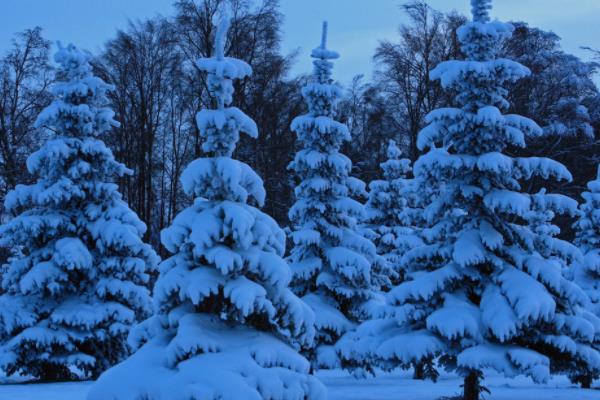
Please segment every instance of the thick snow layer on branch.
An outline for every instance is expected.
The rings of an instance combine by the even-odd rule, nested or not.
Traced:
[[[457,362],[459,366],[466,368],[480,370],[486,368],[490,368],[503,373],[507,376],[514,376],[520,373],[530,376],[535,382],[546,382],[550,377],[550,370],[548,358],[532,350],[516,347],[509,347],[490,345],[479,345],[468,348],[457,356]]]
[[[499,275],[502,290],[514,309],[519,319],[523,321],[536,320],[550,321],[554,316],[556,305],[555,301],[545,287],[539,282],[526,273],[513,268],[509,268]]]
[[[202,158],[192,161],[184,170],[180,179],[184,190],[188,193],[197,197],[207,196],[207,194],[216,192],[225,198],[234,201],[247,202],[251,196],[260,206],[264,203],[265,193],[262,180],[251,167],[244,163],[227,157],[219,157],[215,158]]]

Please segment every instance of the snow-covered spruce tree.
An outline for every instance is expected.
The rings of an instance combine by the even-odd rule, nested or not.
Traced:
[[[554,237],[551,230],[531,229],[530,224],[549,227],[548,222],[532,220],[531,211],[575,212],[575,202],[563,196],[540,192],[532,196],[522,192],[521,183],[534,176],[569,180],[571,176],[564,166],[547,158],[514,158],[502,153],[511,146],[525,146],[526,135],[539,135],[542,131],[534,122],[521,116],[501,114],[507,107],[503,85],[527,75],[529,71],[516,62],[496,58],[497,43],[512,33],[512,25],[489,21],[490,0],[472,0],[473,20],[460,28],[457,33],[467,60],[442,62],[432,73],[432,78],[441,80],[443,87],[455,91],[457,108],[434,109],[427,117],[428,125],[419,135],[418,146],[430,150],[415,163],[414,172],[423,192],[435,194],[424,208],[426,227],[421,233],[425,244],[407,252],[403,259],[408,271],[407,280],[388,293],[390,317],[364,323],[344,346],[345,353],[381,359],[383,364],[405,365],[440,355],[441,364],[464,375],[464,399],[475,400],[483,388],[480,384],[483,368],[495,369],[507,375],[525,374],[537,381],[544,381],[554,372],[568,374],[576,365],[600,366],[600,355],[593,349],[594,325],[576,311],[586,300],[580,288],[562,276],[562,268],[581,258],[577,248]]]
[[[404,281],[405,277],[402,261],[403,255],[409,250],[423,244],[419,232],[422,227],[422,211],[419,199],[414,197],[413,188],[416,182],[408,178],[411,168],[409,159],[401,159],[401,153],[394,140],[389,140],[387,151],[388,159],[380,165],[383,172],[383,180],[377,180],[370,183],[369,199],[366,205],[366,218],[367,224],[375,233],[374,242],[377,248],[377,253],[383,256],[391,267],[390,282],[393,287]],[[413,364],[414,372],[414,379],[437,379],[438,374],[433,365],[433,359]],[[381,310],[374,316],[385,311]],[[343,346],[343,340],[339,345]]]
[[[293,228],[292,237],[294,246],[289,258],[294,276],[293,288],[316,313],[316,334],[314,346],[305,350],[314,368],[334,368],[340,366],[333,345],[341,335],[353,328],[363,313],[363,307],[371,297],[373,288],[387,281],[386,263],[376,252],[375,246],[360,230],[358,224],[364,213],[364,206],[351,197],[365,185],[357,179],[350,177],[351,161],[339,151],[344,141],[350,140],[349,131],[345,125],[335,120],[336,106],[342,91],[331,79],[332,61],[340,56],[326,47],[327,23],[323,23],[322,45],[312,51],[314,70],[311,82],[304,87],[302,93],[307,103],[309,112],[294,119],[291,128],[296,134],[301,148],[290,166],[301,181],[295,190],[296,201],[289,213]]]
[[[375,232],[374,243],[377,249],[377,253],[385,258],[390,268],[389,280],[393,287],[402,281],[404,275],[401,265],[401,258],[405,252],[421,243],[411,226],[413,221],[410,186],[412,181],[407,177],[411,170],[410,159],[401,159],[401,153],[394,140],[390,140],[387,149],[387,160],[380,165],[383,172],[383,179],[372,181],[369,185],[369,197],[365,207],[366,225]]]
[[[586,293],[589,301],[586,307],[582,312],[592,321],[597,322],[600,317],[600,168],[599,166],[597,179],[587,183],[588,191],[581,193],[584,201],[580,206],[580,215],[574,226],[576,232],[575,243],[583,254],[583,262],[576,263],[570,272],[572,278]],[[581,383],[583,387],[590,387],[593,379],[597,379],[600,371],[593,368],[574,370],[570,378],[575,382]],[[597,332],[595,347],[600,350],[600,324],[596,324],[598,333]]]
[[[593,286],[595,277],[587,271],[585,260],[580,257],[557,257],[557,248],[565,247],[557,237],[561,230],[551,222],[557,214],[568,214],[571,218],[577,215],[577,204],[575,200],[559,195],[547,194],[545,189],[541,189],[539,193],[532,195],[530,210],[523,218],[528,221],[528,225],[534,235],[535,248],[542,256],[557,263],[562,269],[563,275],[575,283],[586,292]],[[579,383],[585,388],[589,388],[594,378],[599,377],[600,371],[598,364],[589,362],[585,358],[571,357],[555,358],[552,366],[555,371],[563,372],[575,383]],[[578,316],[587,320],[594,328],[595,334],[593,335],[592,346],[596,349],[600,349],[600,319],[594,311],[598,311],[587,297],[582,305],[580,300],[572,309]],[[585,215],[585,212],[579,212],[579,216]],[[574,228],[578,229],[578,222]],[[584,203],[582,210],[586,207]]]
[[[52,88],[55,99],[40,115],[36,125],[52,130],[50,139],[26,160],[28,169],[37,179],[34,184],[17,186],[6,198],[5,207],[16,216],[0,228],[0,245],[14,249],[14,255],[2,268],[2,295],[0,299],[0,366],[8,375],[17,373],[45,380],[94,377],[129,354],[126,338],[132,324],[148,316],[152,310],[148,288],[149,272],[155,269],[159,260],[152,248],[140,240],[146,228],[123,200],[114,181],[131,171],[114,159],[113,155],[100,138],[102,134],[117,124],[110,109],[105,107],[109,85],[93,75],[88,55],[71,45],[58,49],[54,59],[60,66],[58,77],[64,79]]]
[[[599,316],[600,316],[600,166],[598,172],[597,179],[587,183],[588,191],[581,193],[584,201],[580,206],[580,215],[574,226],[576,232],[575,243],[580,249],[584,257],[583,261],[574,272],[574,279],[588,295],[590,302],[590,311]]]
[[[208,73],[208,86],[218,108],[202,110],[197,117],[198,127],[204,139],[203,149],[210,157],[197,159],[188,165],[181,178],[184,191],[195,198],[193,205],[182,211],[162,234],[162,242],[173,255],[162,263],[154,292],[158,313],[140,325],[130,336],[131,345],[140,348],[129,359],[102,375],[89,394],[89,400],[168,399],[172,400],[307,399],[326,399],[325,388],[309,373],[310,365],[289,343],[309,345],[314,335],[314,313],[287,287],[292,276],[289,267],[282,257],[285,250],[285,236],[274,220],[247,202],[263,204],[265,193],[261,180],[249,166],[231,157],[241,132],[257,137],[256,124],[238,108],[231,107],[234,79],[241,79],[251,74],[251,67],[243,61],[224,56],[224,46],[229,20],[223,17],[216,34],[214,57],[200,59],[197,66]]]

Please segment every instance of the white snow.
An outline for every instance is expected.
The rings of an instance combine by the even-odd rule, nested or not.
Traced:
[[[328,400],[436,400],[444,396],[453,396],[460,393],[461,380],[454,375],[442,373],[437,383],[434,384],[428,381],[419,381],[411,379],[412,371],[397,371],[362,380],[358,380],[346,373],[337,370],[320,372],[317,377],[327,386]],[[486,396],[486,400],[600,400],[600,390],[589,389],[589,390],[580,389],[569,383],[565,377],[554,377],[544,384],[535,384],[529,378],[519,377],[510,379],[488,372],[483,383],[492,393]],[[0,384],[0,400],[85,400],[92,382],[37,384]]]

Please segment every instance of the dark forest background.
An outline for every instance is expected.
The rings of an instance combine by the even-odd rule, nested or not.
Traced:
[[[284,54],[281,49],[283,17],[277,0],[180,0],[175,3],[175,15],[168,18],[159,17],[132,23],[107,42],[102,53],[93,55],[95,72],[114,87],[110,102],[121,125],[104,138],[119,160],[136,172],[119,182],[124,198],[148,226],[147,238],[156,248],[160,249],[160,232],[189,201],[182,191],[178,178],[186,164],[201,154],[201,139],[195,123],[195,114],[209,103],[205,78],[195,64],[196,59],[212,54],[213,18],[223,1],[230,3],[233,20],[226,47],[228,54],[244,60],[253,67],[254,74],[237,85],[234,103],[256,121],[260,135],[258,140],[243,138],[236,155],[254,168],[264,180],[267,192],[266,211],[283,226],[288,225],[287,212],[293,200],[294,178],[286,168],[295,153],[295,138],[289,128],[292,119],[306,110],[299,90],[306,80],[306,76],[292,76],[290,71],[297,59],[297,54]],[[346,88],[337,118],[349,126],[353,139],[343,150],[354,162],[354,175],[368,182],[379,177],[379,164],[383,160],[388,139],[394,138],[401,146],[405,156],[414,161],[419,155],[415,140],[429,110],[450,104],[452,95],[442,91],[438,83],[429,79],[429,72],[442,60],[462,58],[455,32],[467,17],[456,13],[440,13],[419,0],[399,5],[410,19],[398,28],[398,36],[392,41],[381,41],[373,54],[375,71],[371,80],[358,74]],[[595,176],[600,156],[600,94],[593,78],[600,64],[582,60],[562,50],[557,34],[538,29],[523,22],[515,22],[514,36],[502,45],[503,56],[516,60],[531,69],[532,75],[510,88],[511,111],[531,118],[544,128],[545,135],[540,138],[529,138],[527,149],[511,149],[514,154],[549,156],[563,162],[573,174],[573,181],[556,184],[546,189],[570,195],[577,200],[587,181]],[[0,58],[0,203],[15,185],[33,180],[26,170],[26,157],[44,141],[44,133],[33,128],[37,115],[51,100],[49,89],[55,78],[51,55],[51,44],[40,27],[35,27],[16,34],[10,49]],[[560,223],[565,237],[571,237],[570,220],[565,217]],[[531,181],[529,190],[539,190],[539,182]],[[598,58],[600,53],[588,48]]]

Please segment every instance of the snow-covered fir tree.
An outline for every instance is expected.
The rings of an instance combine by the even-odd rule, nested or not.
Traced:
[[[473,400],[479,398],[483,368],[493,368],[507,375],[525,374],[537,381],[545,381],[554,372],[569,373],[579,365],[600,368],[600,355],[591,345],[594,338],[594,325],[576,311],[586,302],[582,290],[562,276],[562,268],[581,257],[576,247],[554,237],[552,230],[531,229],[532,212],[575,212],[575,203],[566,197],[542,192],[531,195],[522,192],[522,182],[534,177],[570,180],[571,176],[565,167],[551,159],[511,157],[503,153],[511,146],[524,147],[527,135],[540,135],[543,131],[532,121],[521,116],[502,114],[507,107],[505,84],[515,81],[529,73],[525,67],[511,60],[496,58],[497,45],[512,32],[512,25],[490,20],[491,0],[472,0],[473,20],[456,31],[467,60],[442,62],[432,73],[432,78],[440,80],[443,87],[454,92],[457,107],[433,110],[427,117],[428,126],[419,133],[418,146],[430,150],[415,163],[414,173],[423,190],[436,194],[423,210],[426,226],[421,233],[426,244],[409,251],[403,259],[408,271],[407,281],[390,291],[388,318],[370,321],[362,325],[343,348],[345,355],[380,358],[382,365],[406,365],[440,356],[439,363],[464,375],[464,399]],[[536,222],[538,227],[548,226],[547,216]]]
[[[590,311],[599,316],[600,316],[600,168],[599,166],[597,178],[587,184],[588,191],[582,193],[582,197],[584,201],[580,206],[580,215],[574,226],[576,232],[575,243],[582,252],[584,259],[574,271],[574,279],[587,294],[590,301]]]
[[[27,159],[28,170],[37,179],[32,185],[19,185],[6,197],[5,208],[15,216],[0,228],[0,245],[14,249],[14,255],[2,268],[2,295],[0,299],[0,366],[8,375],[17,373],[46,380],[85,378],[96,376],[129,354],[126,339],[131,326],[151,313],[151,301],[148,288],[149,272],[155,269],[159,259],[152,248],[140,239],[147,228],[122,199],[114,180],[132,172],[116,160],[101,139],[102,134],[118,124],[113,119],[114,112],[105,106],[110,86],[92,74],[89,55],[70,45],[58,49],[54,59],[59,65],[59,82],[52,89],[55,99],[39,116],[37,125],[51,131],[49,140]]]
[[[595,347],[600,350],[600,326],[598,322],[600,317],[600,168],[599,166],[597,178],[587,184],[588,191],[581,193],[584,201],[580,206],[580,215],[574,226],[576,232],[575,243],[583,253],[583,260],[575,264],[568,275],[584,290],[588,298],[588,303],[582,312],[590,321],[595,322],[597,332]],[[600,371],[590,368],[578,370],[574,370],[570,378],[576,382],[581,383],[583,387],[590,387],[593,379],[597,379]]]
[[[340,55],[326,48],[327,26],[324,22],[321,45],[312,51],[314,70],[311,81],[303,88],[302,93],[308,106],[308,114],[294,118],[291,128],[296,134],[301,148],[290,166],[301,181],[295,190],[296,201],[289,213],[293,228],[292,237],[294,246],[289,258],[294,276],[293,288],[316,313],[316,331],[315,345],[306,352],[314,368],[333,368],[340,365],[333,346],[340,336],[354,327],[361,317],[365,303],[371,298],[372,289],[387,279],[386,263],[377,253],[374,245],[359,228],[358,224],[364,217],[364,206],[351,197],[365,187],[363,182],[349,176],[352,167],[350,159],[340,153],[340,146],[351,138],[347,127],[334,119],[341,90],[331,79],[333,62]]]
[[[403,280],[404,274],[401,265],[401,258],[405,252],[421,243],[411,226],[413,221],[414,204],[411,200],[411,188],[412,180],[408,178],[411,168],[409,159],[401,158],[401,152],[394,140],[390,140],[387,149],[387,160],[380,165],[383,172],[383,179],[372,181],[369,185],[369,197],[365,209],[367,227],[373,230],[375,234],[374,243],[377,249],[377,253],[385,258],[390,268],[389,278],[391,285],[395,286]]]
[[[197,116],[198,127],[204,140],[203,149],[209,157],[197,159],[188,165],[181,178],[184,191],[195,199],[193,204],[178,214],[171,226],[162,232],[162,243],[173,255],[160,264],[160,275],[154,289],[157,314],[140,325],[130,336],[130,342],[139,350],[126,361],[102,375],[89,394],[89,400],[160,398],[173,400],[306,399],[326,399],[325,389],[309,372],[310,364],[291,344],[310,345],[314,334],[314,314],[288,287],[292,274],[284,259],[285,235],[274,220],[249,203],[263,204],[265,193],[262,181],[248,165],[231,158],[242,131],[256,138],[257,128],[254,121],[237,108],[231,106],[234,80],[251,75],[251,67],[243,61],[224,56],[224,48],[229,19],[223,18],[216,32],[214,57],[198,60],[199,68],[208,73],[207,83],[217,109],[204,109]]]
[[[383,172],[383,180],[377,180],[370,183],[369,199],[366,205],[366,218],[368,226],[375,232],[374,242],[377,248],[377,252],[385,258],[391,268],[390,281],[392,288],[405,280],[405,275],[402,257],[409,250],[423,244],[419,232],[423,228],[422,207],[423,200],[416,196],[413,189],[418,183],[414,180],[407,177],[411,170],[410,159],[401,159],[401,152],[394,140],[390,140],[387,149],[387,160],[380,165]],[[433,365],[432,359],[413,364],[415,380],[427,378],[437,379],[438,374]],[[385,309],[379,308],[371,316],[377,317],[385,314]],[[343,348],[345,339],[337,344]]]
[[[554,194],[547,194],[544,188],[537,193],[531,196],[530,210],[524,217],[533,234],[536,249],[539,253],[562,269],[563,275],[575,283],[586,291],[593,286],[595,277],[588,274],[585,262],[578,254],[573,254],[573,257],[557,257],[557,250],[566,245],[557,237],[560,233],[560,229],[552,221],[557,214],[566,214],[571,218],[577,216],[577,202],[571,198]],[[589,388],[594,378],[598,377],[600,370],[595,363],[588,363],[585,359],[571,358],[555,358],[553,370],[566,373],[573,383],[579,383],[584,387]],[[600,348],[600,319],[595,312],[594,304],[589,302],[589,296],[583,303],[579,301],[572,309],[578,316],[587,320],[594,328],[595,333],[591,345],[596,349]],[[585,216],[574,225],[576,229]],[[579,212],[580,217],[586,212]],[[587,207],[584,203],[582,210]]]

